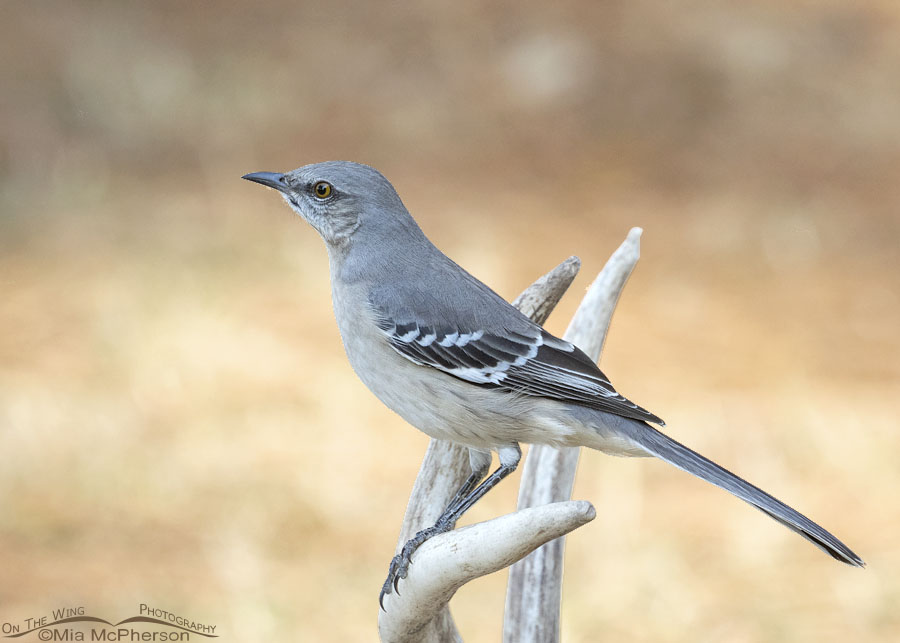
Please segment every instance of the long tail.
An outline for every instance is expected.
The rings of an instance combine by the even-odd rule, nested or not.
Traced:
[[[641,423],[640,429],[634,431],[630,437],[653,455],[677,467],[725,490],[747,502],[816,545],[837,560],[854,566],[865,567],[864,561],[831,533],[790,507],[753,485],[646,424]]]

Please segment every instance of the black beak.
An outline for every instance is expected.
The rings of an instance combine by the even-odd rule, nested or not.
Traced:
[[[279,173],[265,172],[257,172],[244,175],[242,178],[251,181],[255,182],[282,192],[284,192],[288,187],[284,181],[284,175]]]

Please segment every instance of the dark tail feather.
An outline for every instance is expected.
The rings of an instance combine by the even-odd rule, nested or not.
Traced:
[[[833,535],[795,510],[720,466],[656,430],[644,423],[632,438],[650,453],[667,462],[731,493],[762,511],[774,519],[805,538],[839,561],[856,566],[865,567],[864,561]]]

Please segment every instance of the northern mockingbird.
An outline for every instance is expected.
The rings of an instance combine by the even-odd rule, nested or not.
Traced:
[[[472,473],[434,526],[417,533],[393,560],[380,597],[396,590],[398,581],[406,575],[412,552],[429,537],[452,529],[460,515],[518,466],[521,442],[590,447],[613,455],[655,456],[732,493],[815,544],[838,561],[863,567],[863,560],[829,532],[785,504],[657,430],[652,424],[663,426],[662,419],[619,394],[594,362],[573,344],[551,335],[442,253],[426,237],[407,210],[390,182],[375,169],[356,163],[336,161],[308,165],[286,173],[256,172],[242,177],[279,191],[290,207],[318,231],[328,248],[334,311],[346,353],[356,374],[382,402],[427,435],[467,446]],[[493,451],[498,451],[500,467],[485,480]]]

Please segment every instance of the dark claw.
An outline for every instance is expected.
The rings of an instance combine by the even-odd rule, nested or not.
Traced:
[[[388,576],[383,585],[379,599],[382,610],[384,596],[393,592],[398,593],[399,579],[407,577],[412,555],[421,544],[435,535],[452,530],[461,515],[487,492],[515,469],[521,455],[516,444],[514,445],[517,454],[514,460],[504,461],[501,454],[501,466],[477,487],[475,486],[487,468],[474,470],[444,512],[432,527],[420,531],[405,543],[399,554],[391,560]]]
[[[379,598],[379,604],[384,611],[383,602],[384,596],[395,592],[399,597],[399,580],[407,578],[412,556],[419,546],[434,535],[448,531],[452,528],[452,524],[443,523],[420,531],[407,541],[399,553],[391,561],[387,578],[384,583]]]
[[[384,583],[379,596],[379,603],[382,610],[384,611],[383,600],[385,596],[393,592],[397,592],[398,595],[396,584],[397,580],[396,573],[400,560],[400,555],[398,554],[391,561],[387,578]]]

